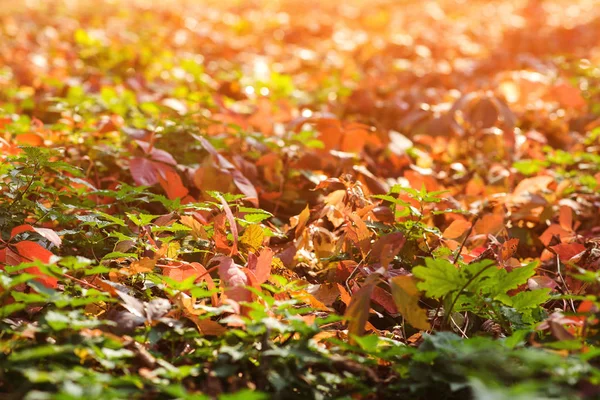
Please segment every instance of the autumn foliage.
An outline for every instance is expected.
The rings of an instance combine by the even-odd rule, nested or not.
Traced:
[[[15,4],[0,13],[0,398],[165,398],[397,398],[401,399],[588,398],[600,397],[600,297],[600,9],[594,0],[387,1],[169,2],[157,5],[142,1],[85,3],[56,0]]]

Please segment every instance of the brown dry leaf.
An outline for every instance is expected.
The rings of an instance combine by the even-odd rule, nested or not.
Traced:
[[[219,323],[215,321],[208,319],[201,319],[194,315],[188,315],[187,318],[194,322],[198,329],[203,335],[210,336],[219,336],[224,334],[227,332],[227,328]]]
[[[314,296],[317,300],[321,302],[327,306],[331,306],[340,296],[340,290],[338,286],[334,284],[324,284],[313,285],[309,285],[307,291]]]
[[[353,337],[363,335],[369,317],[371,297],[376,283],[380,278],[378,274],[375,273],[368,276],[361,287],[353,293],[351,299],[344,315],[345,318],[349,321],[348,328],[348,333],[351,342],[354,342]]]
[[[345,318],[349,320],[348,331],[351,343],[354,341],[353,336],[362,336],[365,330],[365,325],[368,320],[371,296],[374,286],[373,282],[368,284],[364,284],[358,291],[353,294],[350,302],[344,315]]]
[[[501,244],[500,253],[501,262],[504,262],[508,260],[516,253],[519,243],[519,239],[515,238],[512,238]]]

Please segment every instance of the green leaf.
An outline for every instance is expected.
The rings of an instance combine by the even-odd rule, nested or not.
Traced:
[[[44,345],[25,349],[21,351],[13,353],[7,359],[12,362],[20,362],[38,359],[45,359],[49,357],[56,356],[64,353],[68,353],[72,352],[76,347],[72,345]]]
[[[437,259],[427,258],[425,261],[426,266],[419,266],[412,269],[413,275],[421,280],[417,285],[418,288],[426,293],[430,298],[441,298],[454,291],[460,290],[466,282],[466,278],[462,277],[458,268],[448,261],[444,259]]]
[[[505,270],[499,270],[502,271],[499,275],[503,275],[495,282],[494,287],[494,292],[499,294],[508,292],[510,290],[515,289],[521,285],[526,283],[529,278],[533,276],[538,265],[538,261],[533,261],[527,265],[519,268],[514,268],[510,273],[506,273]]]
[[[127,217],[137,226],[145,226],[151,223],[152,220],[158,217],[158,216],[140,213],[141,214],[126,213]]]
[[[500,295],[496,298],[501,301],[505,304],[514,308],[519,311],[531,308],[536,308],[541,304],[549,300],[549,293],[551,289],[547,288],[537,289],[537,290],[521,292],[513,296],[509,296],[506,294]]]
[[[265,394],[260,392],[249,390],[242,390],[235,393],[229,394],[222,394],[217,398],[220,400],[265,400],[269,397]]]

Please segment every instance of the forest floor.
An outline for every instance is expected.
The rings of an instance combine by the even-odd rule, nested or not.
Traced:
[[[384,1],[108,1],[14,1],[0,12],[0,398],[5,399],[445,399],[600,399],[600,8],[596,0]]]

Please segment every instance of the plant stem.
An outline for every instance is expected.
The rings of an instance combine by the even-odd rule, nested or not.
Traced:
[[[458,291],[456,296],[448,309],[444,313],[444,318],[442,323],[442,327],[446,326],[452,311],[458,299],[463,291],[477,278],[484,272],[495,264],[491,264],[478,272],[465,283],[462,288]]]

